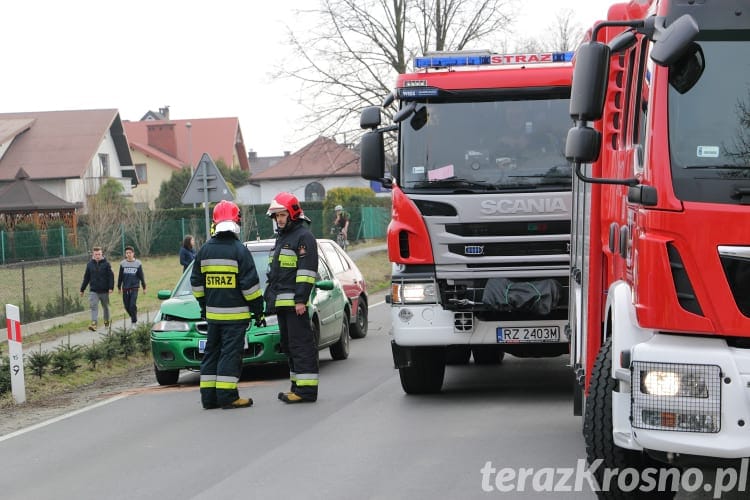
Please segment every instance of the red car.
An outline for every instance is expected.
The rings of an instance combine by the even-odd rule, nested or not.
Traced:
[[[365,278],[351,258],[332,240],[318,239],[319,247],[325,254],[325,258],[336,278],[340,282],[351,305],[351,315],[350,334],[351,338],[362,338],[366,336],[368,328],[368,298]]]

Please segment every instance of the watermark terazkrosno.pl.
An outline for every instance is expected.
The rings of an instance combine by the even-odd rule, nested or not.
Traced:
[[[678,491],[693,492],[701,490],[713,493],[713,498],[718,499],[724,493],[731,491],[745,491],[748,474],[748,458],[743,458],[740,463],[740,467],[715,468],[715,475],[709,474],[704,478],[704,469],[693,467],[682,469],[670,466],[645,468],[641,470],[634,468],[611,468],[603,467],[603,459],[597,459],[588,464],[585,459],[578,459],[575,467],[513,468],[509,467],[495,468],[491,461],[487,461],[481,469],[481,487],[484,492],[521,492],[525,491],[557,493],[561,492],[604,491],[618,490],[624,492],[655,492]],[[601,477],[601,485],[597,478]]]

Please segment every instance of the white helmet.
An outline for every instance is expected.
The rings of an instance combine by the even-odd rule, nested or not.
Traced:
[[[339,204],[340,205],[336,205],[334,209],[336,211],[341,211],[343,210],[343,206]]]

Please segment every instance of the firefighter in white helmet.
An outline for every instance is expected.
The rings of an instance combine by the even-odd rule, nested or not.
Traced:
[[[313,402],[317,400],[319,375],[317,347],[308,311],[309,301],[317,275],[318,263],[317,242],[305,223],[310,221],[304,214],[296,197],[289,193],[282,192],[277,195],[270,204],[267,215],[275,220],[277,228],[277,239],[270,256],[268,279],[265,295],[266,311],[276,311],[280,330],[282,351],[288,354],[291,384],[290,391],[278,393],[278,398],[286,403]]]
[[[238,206],[230,201],[222,200],[213,209],[214,234],[200,249],[195,258],[190,279],[193,293],[201,308],[201,316],[207,320],[208,330],[204,356],[201,363],[200,390],[202,406],[206,409],[220,408],[227,409],[242,408],[252,406],[252,399],[239,397],[238,383],[241,372],[245,335],[252,316],[258,325],[263,323],[263,301],[257,272],[251,254],[238,239],[240,228],[240,212]]]

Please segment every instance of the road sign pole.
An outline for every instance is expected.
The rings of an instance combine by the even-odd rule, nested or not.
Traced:
[[[16,403],[20,404],[26,401],[22,346],[22,338],[19,307],[6,303],[6,324],[8,340],[10,366],[11,384],[12,395]]]
[[[205,222],[206,230],[206,242],[211,236],[210,232],[209,213],[209,208],[208,199],[209,195],[208,188],[208,175],[207,162],[203,160],[201,163],[203,171],[203,194],[204,202],[203,200]]]

